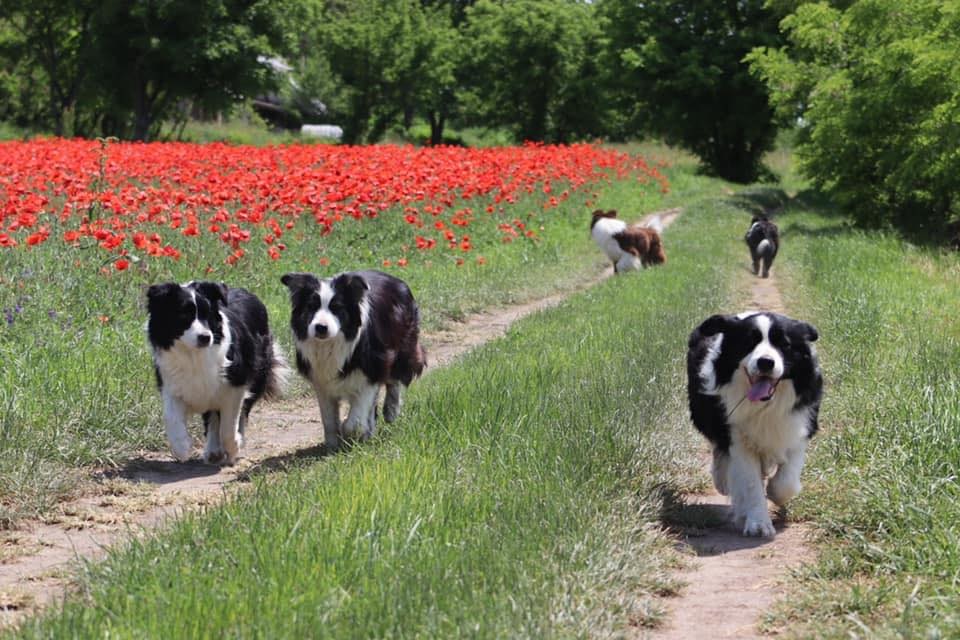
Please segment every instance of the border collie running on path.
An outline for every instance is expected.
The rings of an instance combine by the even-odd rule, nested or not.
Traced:
[[[383,413],[386,421],[391,422],[398,417],[401,405],[401,385],[408,386],[426,367],[426,353],[419,343],[419,310],[410,290],[402,280],[378,271],[359,271],[322,279],[307,273],[288,273],[281,280],[290,290],[292,308],[291,323],[296,345],[297,370],[312,384],[316,394],[324,427],[325,445],[328,451],[336,451],[346,439],[366,439],[373,435],[376,425],[376,399],[381,386],[386,385]],[[340,422],[340,404],[343,399],[349,402],[349,412],[344,422]]]
[[[277,352],[269,329],[267,310],[258,298],[242,288],[229,289],[225,284],[212,282],[192,282],[182,285],[174,283],[155,284],[147,290],[148,315],[147,334],[152,349],[157,381],[162,397],[167,438],[173,454],[179,461],[186,461],[192,453],[192,440],[186,428],[190,415],[201,412],[205,428],[206,441],[203,457],[206,462],[234,464],[243,441],[243,434],[252,407],[260,398],[278,396],[286,377],[287,367]]]
[[[592,213],[591,228],[591,236],[601,249],[613,263],[615,273],[637,270],[666,262],[666,258],[659,232],[659,220],[649,226],[629,225],[618,218],[615,210],[597,210]]]
[[[755,275],[761,274],[761,263],[762,265],[762,277],[767,278],[774,259],[778,253],[779,245],[779,238],[778,227],[765,216],[754,216],[751,221],[751,226],[745,235],[745,240],[750,250],[752,261],[752,270]]]
[[[808,443],[818,427],[817,420],[822,394],[822,376],[813,342],[819,337],[812,325],[774,313],[753,311],[734,315],[713,315],[698,326],[689,337],[687,358],[689,407],[694,425],[713,446],[712,479],[718,492],[730,496],[735,522],[745,535],[773,536],[775,532],[767,507],[766,497],[781,507],[801,491],[800,476]]]

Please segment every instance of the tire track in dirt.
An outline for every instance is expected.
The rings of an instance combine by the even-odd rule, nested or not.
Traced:
[[[710,492],[683,496],[684,505],[674,508],[672,518],[681,531],[680,545],[683,550],[696,556],[692,567],[678,576],[686,585],[679,596],[665,601],[668,612],[667,624],[648,636],[657,640],[718,639],[753,639],[766,637],[757,628],[761,616],[781,597],[783,581],[795,567],[813,558],[807,542],[807,528],[801,523],[787,522],[780,512],[773,518],[777,533],[774,539],[744,537],[729,524],[731,514],[728,498],[712,490],[712,481],[706,479]],[[773,271],[767,279],[752,277],[747,308],[787,313]],[[705,477],[711,463],[711,454],[705,449],[701,457]]]
[[[194,460],[184,463],[174,462],[166,451],[149,452],[117,469],[96,473],[95,492],[62,504],[58,513],[36,522],[25,522],[0,540],[0,628],[16,624],[18,620],[54,602],[69,590],[75,561],[102,559],[109,547],[152,530],[185,511],[219,503],[228,493],[241,490],[253,475],[282,471],[297,460],[321,458],[323,430],[313,396],[260,404],[255,410],[240,461],[233,467],[216,467]],[[571,295],[598,284],[614,274],[610,266],[586,278],[576,288],[536,300],[477,314],[454,326],[422,336],[431,363],[425,375],[444,367],[476,347],[505,334],[514,321],[559,304]],[[669,226],[681,212],[680,207],[644,215],[641,225],[659,217],[663,229]]]

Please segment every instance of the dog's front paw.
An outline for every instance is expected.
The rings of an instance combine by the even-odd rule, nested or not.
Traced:
[[[174,439],[169,442],[171,452],[176,459],[180,462],[185,462],[191,458],[193,447],[193,443],[191,438],[188,435],[187,437]]]
[[[344,438],[349,439],[356,439],[362,436],[365,429],[362,421],[359,417],[349,416],[343,423],[341,428]]]
[[[768,483],[767,492],[768,498],[780,507],[785,507],[788,502],[800,493],[801,489],[800,483],[776,482],[777,478],[775,477]]]
[[[386,423],[393,423],[399,417],[401,406],[398,399],[396,403],[388,402],[385,403],[383,409],[383,416]]]
[[[743,536],[749,536],[772,537],[775,535],[775,529],[769,514],[765,514],[757,516],[746,516],[743,528]]]
[[[220,447],[212,448],[207,447],[203,453],[203,459],[205,463],[213,465],[220,464],[225,460],[226,456],[225,452]]]
[[[329,437],[325,439],[324,444],[324,449],[326,453],[330,454],[338,452],[341,449],[343,442],[341,437],[337,436],[338,437]]]

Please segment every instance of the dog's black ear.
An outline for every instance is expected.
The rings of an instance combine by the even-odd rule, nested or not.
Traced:
[[[346,291],[351,298],[359,301],[362,297],[365,291],[369,289],[369,285],[363,277],[357,274],[344,274],[338,278],[334,286],[335,290],[341,290]]]
[[[795,326],[795,332],[808,342],[816,342],[819,336],[818,330],[812,325],[806,322],[798,321]]]
[[[154,300],[162,298],[168,295],[177,288],[180,286],[175,283],[163,283],[151,285],[147,290],[146,296],[148,300]]]
[[[203,281],[192,284],[193,288],[211,302],[219,304],[221,306],[226,306],[228,298],[228,288],[226,284],[222,282]]]
[[[733,316],[717,314],[705,320],[698,328],[700,334],[708,337],[727,331],[735,320]]]
[[[307,273],[287,273],[281,277],[281,282],[289,288],[291,295],[306,287],[319,288],[320,282],[314,275]]]

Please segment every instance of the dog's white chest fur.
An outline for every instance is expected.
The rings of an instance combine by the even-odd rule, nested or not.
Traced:
[[[359,336],[351,342],[338,338],[322,341],[318,340],[298,341],[297,347],[303,357],[310,365],[309,379],[315,388],[332,397],[349,397],[354,395],[362,388],[369,385],[362,371],[355,370],[345,377],[341,377],[340,373],[352,355],[358,341]]]
[[[765,470],[785,462],[787,452],[806,442],[808,437],[809,413],[807,409],[795,410],[797,397],[792,380],[786,379],[780,380],[773,398],[765,402],[752,402],[746,399],[750,384],[742,370],[737,370],[729,384],[719,387],[718,392],[728,415],[732,438],[759,457]]]
[[[155,350],[154,359],[163,381],[162,392],[179,398],[191,412],[201,413],[211,409],[219,408],[217,401],[229,384],[224,372],[229,363],[227,356],[230,345],[229,331],[224,324],[224,337],[220,344],[201,349],[190,347],[178,341],[168,350]]]

